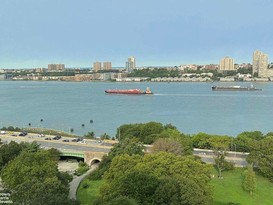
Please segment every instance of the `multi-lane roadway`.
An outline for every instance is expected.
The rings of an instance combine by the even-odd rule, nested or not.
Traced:
[[[108,153],[112,147],[113,143],[117,143],[114,141],[103,141],[86,139],[82,141],[76,142],[72,142],[72,138],[67,137],[63,137],[58,140],[53,140],[53,136],[49,136],[49,135],[41,137],[40,135],[36,134],[30,133],[25,136],[19,136],[19,133],[8,133],[0,135],[2,142],[7,143],[11,141],[15,141],[19,143],[22,142],[31,142],[36,141],[43,148],[55,148],[61,151],[65,151],[82,152],[86,151],[97,152],[103,152]],[[242,167],[247,166],[246,158],[249,153],[233,152],[228,152],[226,158],[227,160],[235,163],[235,166]],[[212,150],[194,149],[193,154],[197,156],[201,157],[202,161],[213,164],[214,162],[214,154]],[[49,138],[52,140],[45,140]],[[70,142],[63,142],[68,140]],[[17,136],[11,136],[15,134]]]
[[[19,143],[22,142],[31,142],[36,141],[43,148],[54,148],[58,149],[62,151],[77,151],[81,152],[85,151],[102,152],[109,152],[114,142],[104,142],[97,140],[92,140],[86,139],[82,141],[76,142],[71,142],[73,141],[71,140],[75,138],[63,137],[58,140],[53,140],[54,136],[47,135],[42,137],[40,135],[32,133],[29,133],[25,136],[19,136],[19,133],[8,133],[4,134],[0,135],[1,140],[3,143],[7,143],[11,141],[14,141]],[[12,136],[12,135],[16,135],[17,136]],[[65,142],[63,141],[68,141],[69,142]]]

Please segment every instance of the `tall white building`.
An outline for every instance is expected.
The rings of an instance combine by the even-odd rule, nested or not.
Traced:
[[[234,60],[233,59],[229,57],[224,57],[226,58],[222,58],[220,61],[219,68],[220,71],[230,71],[235,70],[234,64]]]
[[[259,77],[270,77],[272,72],[272,71],[270,72],[268,68],[268,55],[258,50],[253,53],[253,74],[256,73],[257,73]]]
[[[131,72],[132,70],[136,69],[136,59],[132,56],[130,57],[129,57],[127,62],[126,63],[126,70],[127,72]]]

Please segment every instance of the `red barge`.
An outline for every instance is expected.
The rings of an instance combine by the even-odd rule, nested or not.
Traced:
[[[110,94],[130,94],[134,95],[149,94],[153,94],[149,88],[147,88],[146,91],[143,91],[139,89],[135,89],[123,90],[105,90],[105,93]]]

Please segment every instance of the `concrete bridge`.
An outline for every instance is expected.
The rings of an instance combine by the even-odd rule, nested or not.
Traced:
[[[60,151],[60,156],[75,157],[84,159],[84,162],[90,166],[94,164],[94,163],[101,162],[103,156],[108,154],[105,152],[95,152],[89,151],[81,152],[65,151]]]

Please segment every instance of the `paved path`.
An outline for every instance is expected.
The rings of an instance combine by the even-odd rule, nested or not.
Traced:
[[[98,167],[98,164],[93,164],[89,170],[87,172],[80,176],[76,176],[70,183],[70,188],[69,197],[72,199],[76,199],[76,195],[77,189],[81,181],[88,175]]]

